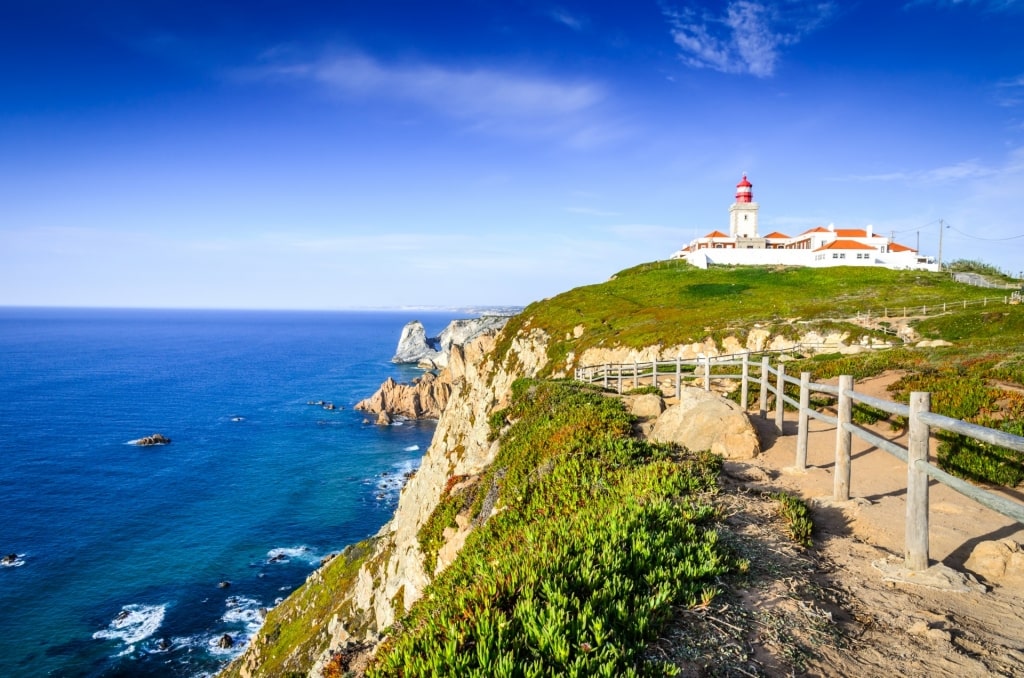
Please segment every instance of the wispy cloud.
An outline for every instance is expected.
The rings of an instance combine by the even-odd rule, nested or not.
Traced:
[[[995,90],[996,101],[1000,106],[1007,107],[1017,107],[1024,103],[1024,75],[1016,76],[1018,77],[1006,79],[996,83]]]
[[[904,5],[905,8],[912,8],[920,6],[931,6],[948,7],[965,6],[978,7],[985,10],[992,11],[1000,11],[1012,9],[1020,9],[1024,7],[1024,3],[1019,0],[912,0]]]
[[[572,213],[590,216],[607,217],[619,216],[621,213],[601,210],[595,208],[583,207],[568,207],[565,211]]]
[[[563,8],[559,7],[552,7],[547,13],[548,17],[557,22],[575,31],[580,32],[585,28],[587,21],[583,18],[569,12]]]
[[[409,103],[429,109],[443,115],[483,126],[492,126],[512,122],[545,123],[577,116],[589,111],[606,98],[605,87],[593,81],[565,82],[542,77],[486,68],[461,69],[426,63],[387,64],[362,53],[351,53],[316,60],[281,62],[272,54],[270,63],[246,73],[250,77],[273,80],[314,82],[341,96],[356,98],[376,98]]]
[[[979,179],[993,176],[1003,170],[987,166],[976,160],[969,160],[958,163],[934,168],[908,171],[898,171],[867,175],[851,175],[836,179],[842,181],[877,182],[936,183]]]
[[[805,36],[823,26],[837,12],[837,4],[831,1],[809,2],[798,0],[765,1],[743,0],[731,0],[720,15],[685,7],[679,10],[664,4],[661,10],[670,23],[673,40],[680,49],[683,62],[695,68],[707,68],[726,73],[750,74],[759,77],[769,77],[774,74],[783,48],[797,43]]]

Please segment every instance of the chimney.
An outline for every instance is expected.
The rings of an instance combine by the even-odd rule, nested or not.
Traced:
[[[866,235],[869,239],[873,237],[873,225],[870,224],[866,226]]]
[[[835,231],[835,227],[834,223],[830,223],[827,228],[829,230],[827,231],[833,232]]]

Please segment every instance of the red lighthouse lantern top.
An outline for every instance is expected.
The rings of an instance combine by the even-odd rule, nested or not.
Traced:
[[[748,203],[752,202],[752,184],[748,181],[745,173],[744,172],[742,179],[737,185],[736,202],[739,203]]]

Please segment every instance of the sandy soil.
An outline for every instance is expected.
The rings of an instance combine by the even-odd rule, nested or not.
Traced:
[[[906,465],[889,454],[854,438],[851,489],[853,501],[840,505],[831,504],[836,427],[812,420],[807,473],[794,473],[796,417],[788,412],[784,435],[778,436],[773,422],[753,418],[762,441],[763,454],[751,463],[726,463],[722,501],[731,545],[752,562],[745,585],[728,591],[706,609],[681,611],[665,641],[651,652],[674,661],[686,675],[951,676],[1024,676],[1024,576],[1007,576],[991,582],[977,575],[984,591],[958,593],[919,585],[887,582],[872,563],[888,557],[900,562],[903,555]],[[964,564],[980,542],[1009,538],[1024,543],[1024,527],[934,482],[930,488],[930,561],[971,575]],[[788,541],[773,501],[763,495],[781,488],[811,501],[816,529],[813,548],[805,551]],[[856,390],[888,399],[886,387],[899,376],[892,374],[857,384]],[[901,435],[885,422],[870,427],[877,435],[906,445]],[[1022,501],[1021,492],[1004,491],[1010,497]]]

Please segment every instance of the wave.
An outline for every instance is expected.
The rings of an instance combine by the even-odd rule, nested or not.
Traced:
[[[91,636],[95,639],[108,640],[120,640],[127,648],[119,654],[123,655],[132,652],[135,644],[140,642],[153,635],[162,624],[167,606],[166,604],[156,605],[129,604],[124,606],[105,629],[96,632]]]
[[[2,559],[0,559],[0,566],[13,568],[25,565],[25,559],[26,554],[22,553],[23,554],[10,554],[10,556],[6,556]],[[13,555],[13,558],[9,557]]]
[[[420,447],[419,445],[411,445],[404,448],[403,447],[403,451],[411,452],[413,451],[417,451],[421,448]]]
[[[289,562],[293,559],[297,559],[318,565],[322,557],[307,545],[301,545],[296,547],[284,547],[271,549],[267,554],[267,563],[282,563]]]
[[[376,478],[374,483],[377,491],[376,496],[378,500],[396,500],[403,487],[418,469],[421,462],[420,458],[406,460],[393,465],[391,471],[385,471]]]
[[[212,632],[173,638],[171,648],[203,651],[212,656],[224,659],[232,659],[240,655],[262,625],[265,618],[265,609],[259,600],[243,596],[230,596],[225,601],[226,610],[220,619],[228,628]],[[221,641],[226,634],[232,641],[231,647],[221,647]]]

